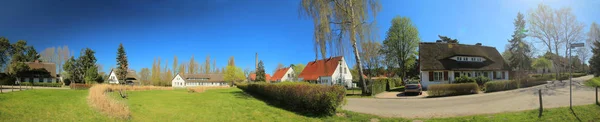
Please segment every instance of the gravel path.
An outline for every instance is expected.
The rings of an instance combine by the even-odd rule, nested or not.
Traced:
[[[420,118],[441,117],[464,116],[469,115],[497,113],[513,111],[518,111],[535,109],[539,108],[538,88],[542,90],[544,108],[552,108],[556,107],[569,106],[569,87],[568,80],[562,83],[558,81],[544,85],[514,90],[500,92],[452,97],[419,99],[383,99],[361,98],[348,98],[347,103],[342,109],[358,112],[367,113],[387,117]],[[590,76],[583,76],[585,77],[574,78],[573,87],[573,105],[578,105],[593,104],[595,101],[595,92],[593,88],[583,86],[583,81],[593,78]]]

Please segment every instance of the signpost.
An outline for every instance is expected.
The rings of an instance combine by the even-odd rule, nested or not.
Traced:
[[[570,93],[570,108],[572,111],[572,70],[573,72],[572,68],[571,55],[572,54],[571,50],[574,48],[579,47],[583,47],[584,45],[584,43],[573,43],[569,44],[569,59],[568,57],[569,69],[570,72],[569,77],[569,83],[570,87],[569,85]]]

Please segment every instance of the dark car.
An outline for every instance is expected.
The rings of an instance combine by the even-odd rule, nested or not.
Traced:
[[[404,93],[407,94],[412,93],[420,95],[422,94],[422,87],[419,81],[412,80],[408,80],[410,81],[407,81],[405,86]]]

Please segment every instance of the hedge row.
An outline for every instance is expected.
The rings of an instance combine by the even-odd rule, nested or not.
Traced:
[[[331,86],[303,83],[280,83],[276,84],[260,83],[254,83],[250,84],[238,84],[237,87],[248,93],[259,96],[264,100],[277,106],[293,111],[301,113],[309,114],[322,115],[330,115],[335,114],[336,109],[341,106],[343,100],[345,95],[345,87],[336,85]]]
[[[33,83],[33,86],[37,86],[52,87],[61,87],[62,85],[62,83]],[[32,86],[32,83],[30,82],[21,82],[21,85],[26,86]]]
[[[85,84],[75,83],[71,83],[70,86],[71,89],[88,89],[93,86],[91,85],[93,84]]]
[[[428,93],[430,97],[453,96],[458,95],[474,94],[477,94],[479,90],[479,86],[475,83],[460,83],[458,84],[438,84],[430,85],[429,84],[427,93]]]
[[[373,96],[379,93],[385,92],[388,88],[386,87],[389,86],[388,81],[387,83],[387,79],[376,79],[369,81],[370,85],[369,83],[370,89],[370,95]]]
[[[501,91],[514,89],[518,89],[519,87],[519,82],[514,80],[504,80],[502,81],[496,81],[488,82],[484,85],[485,89],[485,92],[490,92]]]
[[[401,78],[391,78],[388,80],[392,83],[389,84],[394,87],[399,87],[404,85],[403,82]]]

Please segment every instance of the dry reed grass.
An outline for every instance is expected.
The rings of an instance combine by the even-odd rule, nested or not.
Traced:
[[[130,112],[126,104],[112,98],[105,93],[115,91],[121,90],[130,91],[154,90],[171,90],[174,88],[168,87],[146,86],[131,86],[115,85],[101,84],[99,85],[95,85],[90,88],[89,91],[88,101],[91,106],[110,116],[120,118],[130,118]]]
[[[187,88],[188,90],[188,92],[193,93],[197,93],[195,92],[199,93],[203,92],[207,90],[214,89],[219,89],[232,88],[228,86],[199,86],[197,87],[193,87]]]

